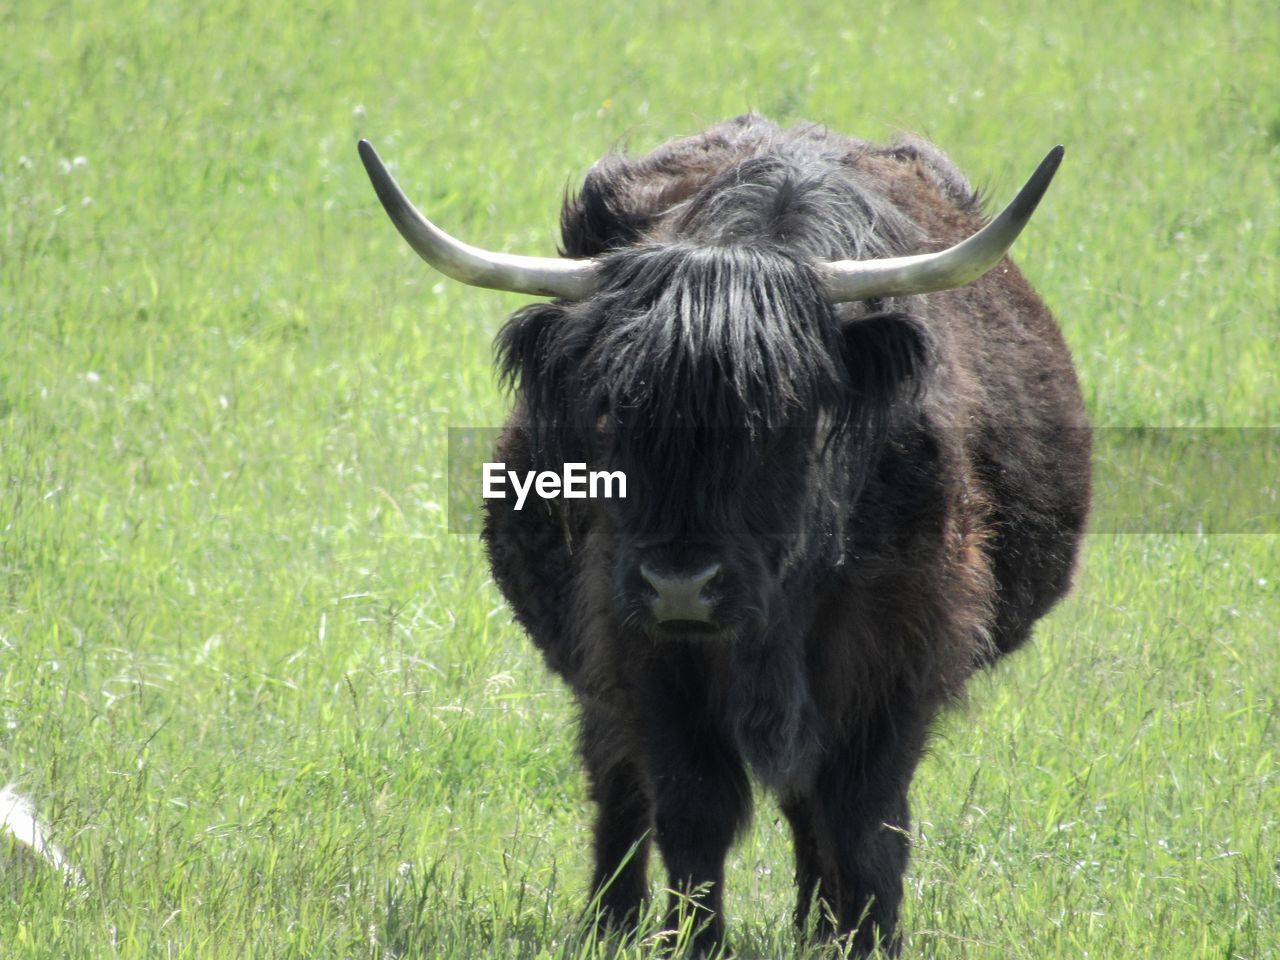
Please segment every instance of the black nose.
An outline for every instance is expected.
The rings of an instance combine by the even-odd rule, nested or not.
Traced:
[[[651,607],[654,616],[659,622],[679,620],[710,623],[713,603],[702,596],[702,590],[721,570],[720,563],[714,563],[693,573],[680,573],[660,574],[643,564],[639,567],[641,575],[657,595]]]

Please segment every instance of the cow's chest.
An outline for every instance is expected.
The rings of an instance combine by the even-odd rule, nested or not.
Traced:
[[[754,647],[745,646],[735,649],[731,662],[732,677],[725,705],[726,726],[745,760],[762,784],[774,791],[786,793],[801,787],[811,778],[822,748],[823,726],[814,698],[802,653],[789,647],[761,644]]]

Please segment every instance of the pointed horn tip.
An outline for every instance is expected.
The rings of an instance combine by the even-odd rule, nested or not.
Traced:
[[[1038,172],[1041,171],[1051,175],[1056,172],[1063,159],[1066,150],[1062,144],[1058,144],[1049,150],[1041,162]]]
[[[1050,149],[1018,193],[1000,215],[1008,214],[1017,222],[1025,223],[1030,218],[1048,190],[1055,177],[1065,153],[1064,147],[1060,144]]]

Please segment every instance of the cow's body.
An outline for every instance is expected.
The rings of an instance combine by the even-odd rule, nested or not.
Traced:
[[[832,305],[814,293],[812,261],[899,256],[956,244],[983,226],[979,205],[964,179],[937,150],[919,141],[880,147],[810,127],[787,131],[746,116],[634,159],[611,155],[595,166],[562,215],[564,253],[605,264],[602,289],[588,300],[534,305],[514,315],[499,340],[500,358],[520,397],[495,456],[513,470],[556,469],[568,459],[628,472],[628,501],[490,501],[484,535],[497,581],[550,667],[567,681],[581,708],[581,749],[597,809],[595,878],[606,920],[626,922],[647,895],[646,848],[656,839],[675,888],[697,891],[708,916],[700,946],[718,942],[724,857],[750,812],[750,773],[777,795],[794,831],[801,922],[815,893],[859,950],[897,945],[897,916],[908,853],[908,787],[934,719],[976,669],[1018,646],[1068,586],[1087,512],[1089,433],[1071,362],[1054,319],[1007,259],[975,283],[945,292]]]

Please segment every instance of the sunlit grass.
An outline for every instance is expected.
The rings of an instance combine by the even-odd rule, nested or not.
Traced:
[[[1116,426],[1274,426],[1280,423],[1280,191],[1280,22],[1263,2],[1171,5],[833,4],[509,6],[483,2],[398,9],[337,2],[316,13],[276,4],[11,5],[1,8],[0,201],[0,784],[12,780],[86,881],[79,886],[35,860],[13,870],[0,843],[0,957],[652,956],[662,936],[655,916],[635,942],[598,947],[582,933],[589,832],[570,701],[511,622],[474,539],[446,533],[446,428],[497,425],[506,406],[490,370],[489,338],[521,298],[448,286],[420,267],[378,209],[353,150],[357,136],[371,137],[407,187],[448,229],[487,247],[552,254],[559,197],[600,153],[622,142],[639,149],[752,106],[783,122],[807,118],[874,139],[911,128],[939,141],[999,204],[1051,144],[1066,144],[1067,162],[1016,256],[1063,320],[1096,422]],[[1045,623],[1036,644],[973,685],[970,705],[945,719],[915,788],[916,834],[906,917],[909,956],[946,958],[1266,958],[1279,943],[1277,701],[1280,546],[1274,536],[1092,536],[1078,593]],[[731,942],[744,957],[792,955],[790,845],[775,806],[761,797],[755,827],[733,854],[728,902]]]

